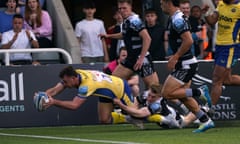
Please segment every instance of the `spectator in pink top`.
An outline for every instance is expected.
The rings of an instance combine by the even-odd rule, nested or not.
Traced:
[[[33,31],[36,36],[38,41],[41,48],[49,48],[53,47],[52,42],[52,21],[47,11],[43,10],[42,9],[39,0],[26,0],[25,16],[25,25],[26,29],[31,30]]]

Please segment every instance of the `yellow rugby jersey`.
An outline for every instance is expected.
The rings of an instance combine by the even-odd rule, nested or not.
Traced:
[[[218,5],[217,10],[219,14],[218,23],[218,29],[216,39],[216,44],[219,45],[230,45],[235,43],[239,43],[239,37],[240,19],[240,3],[238,2],[235,4],[227,5],[221,1],[220,1]]]
[[[76,71],[81,77],[81,82],[78,89],[78,96],[83,97],[94,96],[98,96],[105,97],[111,99],[117,97],[120,99],[123,97],[124,93],[124,84],[123,80],[117,77],[111,76],[99,71],[89,70],[83,70],[77,69]]]

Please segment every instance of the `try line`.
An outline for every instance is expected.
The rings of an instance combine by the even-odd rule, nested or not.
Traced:
[[[106,144],[147,144],[145,143],[140,143],[130,142],[118,141],[102,140],[85,139],[77,138],[60,137],[48,136],[34,135],[30,135],[16,134],[0,133],[0,136],[4,136],[17,137],[34,138],[46,139],[59,140],[65,140],[72,141],[87,142],[105,143]]]

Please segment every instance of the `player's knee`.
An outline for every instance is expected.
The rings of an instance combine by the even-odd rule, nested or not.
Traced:
[[[102,124],[107,124],[111,123],[111,118],[105,117],[101,117],[100,119],[99,117],[99,122]]]

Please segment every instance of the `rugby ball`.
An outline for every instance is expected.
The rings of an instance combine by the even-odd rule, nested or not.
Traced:
[[[44,92],[39,92],[35,93],[33,101],[34,105],[37,110],[41,112],[41,111],[45,111],[47,109],[43,107],[44,102],[45,103],[48,103],[49,101],[49,99],[46,93]]]

